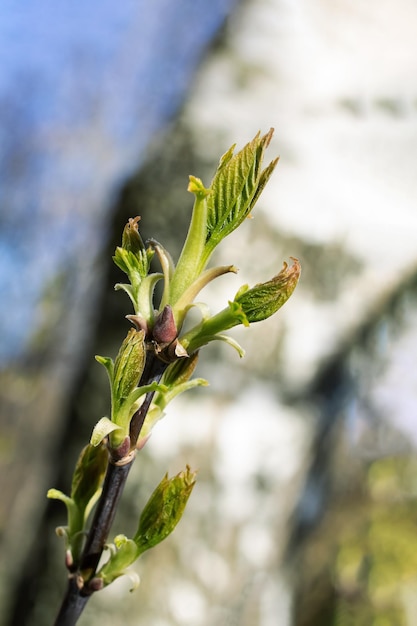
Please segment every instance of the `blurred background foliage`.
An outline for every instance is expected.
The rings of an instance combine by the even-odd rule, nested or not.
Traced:
[[[1,289],[0,454],[0,622],[6,626],[51,624],[65,586],[63,546],[53,531],[65,519],[62,506],[45,498],[49,486],[67,490],[75,461],[97,420],[108,412],[107,381],[93,354],[115,354],[127,328],[128,300],[112,289],[121,274],[110,260],[127,218],[141,214],[141,235],[158,239],[177,258],[186,231],[193,200],[186,190],[189,173],[209,182],[219,156],[235,141],[240,146],[259,130],[277,127],[270,155],[281,154],[280,164],[254,215],[218,254],[216,262],[237,264],[241,271],[204,295],[213,309],[222,307],[240,285],[271,277],[291,254],[301,260],[304,275],[294,297],[274,319],[235,334],[248,353],[242,362],[225,346],[210,346],[201,357],[198,371],[212,386],[176,400],[140,455],[132,473],[113,532],[134,532],[142,506],[166,470],[177,472],[187,463],[198,470],[198,482],[181,523],[170,538],[136,565],[142,584],[132,595],[124,578],[93,598],[79,624],[146,624],[150,626],[243,626],[410,625],[416,622],[416,367],[415,146],[416,132],[414,32],[409,28],[416,10],[411,1],[357,4],[320,1],[309,4],[256,0],[240,2],[170,2],[74,3],[71,12],[42,0],[32,0],[23,11],[6,2],[0,27],[3,72],[0,81],[0,285]]]

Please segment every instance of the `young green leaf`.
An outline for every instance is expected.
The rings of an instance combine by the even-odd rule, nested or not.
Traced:
[[[133,538],[139,550],[140,554],[158,544],[172,532],[181,518],[187,502],[195,483],[196,473],[191,471],[188,465],[185,470],[170,479],[166,474],[151,496],[141,515],[138,529],[136,534]]]
[[[144,343],[144,330],[138,331],[132,328],[128,333],[122,344],[114,364],[113,385],[113,409],[115,413],[123,402],[136,387],[142,374],[145,362],[145,357],[146,353]],[[116,415],[112,415],[113,421]]]
[[[290,266],[285,262],[282,269],[274,278],[269,281],[255,285],[252,289],[241,291],[235,296],[234,302],[240,306],[244,313],[249,323],[261,321],[270,317],[287,301],[293,292],[298,282],[301,270],[300,265],[297,259],[292,259],[294,263]]]
[[[181,517],[195,482],[195,474],[187,465],[186,470],[170,479],[166,475],[151,496],[141,515],[138,530],[133,540],[119,534],[115,539],[115,544],[112,549],[112,553],[109,559],[98,572],[97,577],[101,579],[106,586],[122,575],[128,574],[127,568],[134,563],[143,552],[158,544],[170,534],[174,529]]]
[[[181,344],[190,354],[204,345],[216,339],[225,340],[224,331],[241,324],[247,327],[251,323],[266,319],[272,315],[288,300],[295,288],[299,278],[301,269],[298,261],[293,258],[293,265],[289,266],[285,263],[279,274],[269,281],[255,285],[251,290],[246,285],[239,290],[234,299],[226,308],[210,318],[206,318],[180,338]]]
[[[78,459],[74,472],[72,481],[71,496],[74,501],[80,509],[85,510],[97,491],[101,486],[107,466],[108,458],[108,453],[105,445],[95,446],[88,444],[82,451]]]
[[[127,568],[136,561],[140,554],[138,547],[134,541],[123,535],[118,535],[115,539],[115,545],[113,549],[113,552],[108,560],[98,573],[98,577],[103,580],[104,586],[108,585],[120,576],[127,574]]]
[[[61,531],[65,538],[70,557],[71,566],[75,568],[80,556],[84,538],[85,525],[90,511],[100,491],[107,465],[108,455],[105,446],[95,448],[91,445],[87,445],[82,451],[78,459],[72,482],[71,497],[67,496],[57,489],[50,489],[47,494],[48,498],[61,500],[67,507],[68,524],[66,528]]]
[[[279,159],[275,159],[263,170],[261,169],[265,150],[269,144],[273,133],[273,128],[267,134],[261,137],[260,133],[237,154],[233,155],[233,147],[223,156],[210,186],[211,192],[207,199],[207,231],[202,262],[205,264],[215,248],[223,239],[237,228],[251,212],[262,191],[270,177]]]

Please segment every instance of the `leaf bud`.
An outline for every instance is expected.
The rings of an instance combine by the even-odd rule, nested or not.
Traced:
[[[148,274],[151,259],[154,253],[153,249],[146,249],[138,229],[139,216],[129,219],[123,231],[122,238],[122,245],[117,247],[113,259],[117,266],[128,275],[132,284],[139,284],[142,279]]]
[[[142,252],[145,248],[143,241],[139,233],[138,224],[140,220],[140,216],[136,216],[135,218],[130,218],[125,226],[122,236],[122,248],[131,252],[135,253]]]
[[[289,267],[287,263],[284,263],[282,270],[273,278],[269,281],[255,285],[253,288],[242,290],[236,295],[234,302],[239,304],[249,323],[265,320],[274,314],[289,298],[293,292],[299,279],[301,268],[298,260],[293,258],[293,264]]]
[[[196,473],[191,471],[188,464],[185,470],[170,479],[166,474],[151,496],[146,505],[141,515],[138,529],[134,539],[141,553],[151,548],[159,543],[169,535],[174,529],[181,518],[187,502],[195,483]]]
[[[144,330],[137,331],[133,327],[128,333],[122,344],[114,364],[113,387],[114,401],[119,404],[128,397],[130,393],[137,385],[144,369],[145,359]]]
[[[172,343],[177,337],[177,330],[171,305],[166,305],[156,319],[153,329],[153,338],[157,343],[166,345]]]

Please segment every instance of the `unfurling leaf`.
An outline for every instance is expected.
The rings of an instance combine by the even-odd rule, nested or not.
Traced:
[[[292,259],[294,263],[290,266],[285,262],[282,271],[268,282],[256,284],[253,288],[243,291],[238,292],[235,298],[234,302],[240,305],[249,323],[261,321],[270,317],[287,301],[293,292],[299,279],[301,270],[300,265],[297,259]]]
[[[195,475],[187,465],[186,470],[170,479],[166,475],[151,496],[141,515],[138,530],[134,538],[130,539],[123,535],[119,535],[115,538],[111,556],[98,573],[96,577],[101,579],[106,586],[122,575],[129,574],[128,567],[134,563],[141,554],[159,543],[169,535],[174,529],[181,517],[195,482]]]
[[[67,506],[68,524],[58,533],[65,537],[68,554],[68,561],[72,569],[76,567],[80,557],[84,539],[85,525],[90,512],[99,494],[106,469],[108,456],[105,446],[94,447],[88,444],[82,451],[78,459],[72,481],[71,498],[57,489],[50,489],[47,494],[48,498],[60,500]]]
[[[181,518],[187,502],[195,483],[196,473],[191,471],[188,465],[185,470],[170,479],[166,474],[149,499],[141,515],[138,529],[134,539],[141,553],[151,548],[159,543],[169,535],[174,529]]]
[[[98,574],[98,578],[102,579],[105,587],[119,577],[128,573],[127,568],[135,562],[139,556],[140,552],[135,542],[123,535],[118,535],[114,541],[115,544],[111,555],[109,559],[101,569]]]
[[[120,426],[113,422],[107,417],[103,417],[98,421],[93,430],[90,440],[90,444],[94,447],[98,446],[103,440],[107,436],[114,431],[123,429]]]
[[[242,287],[227,307],[212,317],[206,318],[180,338],[181,343],[190,354],[212,341],[218,339],[225,341],[226,337],[221,333],[238,325],[248,326],[252,323],[266,319],[272,315],[288,300],[295,288],[299,278],[301,269],[298,261],[293,258],[293,265],[289,266],[285,263],[280,273],[268,282],[258,284],[250,289],[246,286]]]
[[[128,333],[122,344],[114,364],[113,387],[113,392],[114,410],[116,411],[137,385],[143,371],[145,360],[144,331],[138,331],[132,328]]]
[[[240,151],[234,156],[234,146],[221,158],[218,168],[210,185],[211,193],[207,199],[207,231],[204,255],[205,262],[219,242],[236,229],[250,214],[264,187],[269,179],[279,159],[274,160],[262,171],[264,153],[271,140],[273,128],[267,134],[261,137],[260,133]]]
[[[82,451],[78,459],[74,472],[72,481],[71,496],[74,501],[80,509],[85,510],[97,491],[101,486],[107,466],[108,458],[108,453],[105,445],[95,446],[88,444]]]
[[[138,224],[140,217],[138,216],[134,218],[130,218],[124,229],[122,236],[122,246],[116,248],[115,254],[113,258],[115,264],[127,274],[132,283],[136,285],[149,273],[150,261],[153,255],[153,249],[146,250],[143,242],[138,230]]]
[[[139,255],[145,251],[145,247],[141,237],[138,230],[138,224],[140,220],[139,216],[129,219],[123,231],[122,236],[122,248],[134,254]]]

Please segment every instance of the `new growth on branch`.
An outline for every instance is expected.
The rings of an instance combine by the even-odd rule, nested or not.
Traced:
[[[222,310],[212,315],[206,304],[194,301],[202,289],[218,277],[237,270],[234,265],[209,267],[208,263],[216,247],[251,214],[278,161],[274,159],[263,169],[264,154],[273,134],[273,128],[266,135],[256,137],[236,154],[234,145],[222,156],[209,188],[198,177],[190,176],[188,189],[194,196],[194,205],[187,237],[177,264],[160,242],[152,239],[144,243],[139,232],[140,217],[130,218],[123,231],[121,246],[116,248],[114,262],[127,276],[127,282],[116,284],[115,288],[127,292],[134,310],[126,316],[133,325],[123,341],[116,359],[97,355],[96,360],[105,367],[109,379],[111,400],[109,416],[101,418],[93,429],[90,442],[81,453],[74,472],[70,497],[55,489],[49,490],[48,497],[60,500],[67,506],[68,524],[56,530],[66,540],[66,563],[69,574],[68,590],[55,624],[61,626],[75,624],[89,597],[121,576],[143,552],[156,545],[172,532],[181,517],[195,482],[195,473],[188,467],[173,478],[164,477],[151,496],[140,517],[137,531],[132,538],[119,534],[110,546],[107,542],[112,522],[131,466],[139,450],[145,445],[154,425],[162,417],[169,402],[184,391],[208,383],[200,378],[192,378],[200,350],[208,343],[218,340],[228,343],[243,357],[244,352],[240,345],[225,332],[237,325],[249,326],[270,317],[287,301],[296,287],[300,274],[300,264],[294,257],[290,266],[285,262],[275,277],[252,287],[244,284]],[[200,311],[200,322],[183,332],[185,319],[192,306]],[[155,302],[155,285],[163,283],[162,295],[159,302]],[[158,259],[160,271],[151,273],[151,259]],[[99,567],[102,552],[108,548],[109,559]],[[89,523],[90,514],[94,509],[93,520]]]

